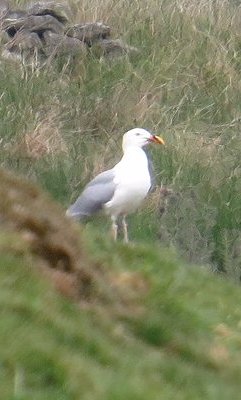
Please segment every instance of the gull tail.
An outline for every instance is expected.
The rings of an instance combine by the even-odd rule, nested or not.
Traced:
[[[90,216],[90,214],[88,213],[83,212],[80,208],[79,210],[77,206],[76,208],[76,204],[72,204],[66,211],[66,216],[77,220],[79,221],[83,221],[84,220]]]

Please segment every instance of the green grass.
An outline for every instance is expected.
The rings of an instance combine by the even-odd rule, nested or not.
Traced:
[[[89,228],[85,240],[86,246],[92,254],[91,260],[112,278],[109,301],[92,298],[90,303],[74,304],[60,297],[40,275],[31,268],[28,255],[10,254],[6,246],[1,256],[0,267],[1,281],[0,378],[2,399],[79,399],[123,399],[130,398],[139,400],[148,398],[183,399],[217,399],[238,398],[240,391],[240,347],[241,343],[240,326],[240,290],[232,284],[210,275],[207,271],[196,267],[187,266],[165,251],[160,252],[155,246],[126,246],[106,241]]]
[[[240,11],[235,2],[213,1],[156,0],[132,2],[108,0],[85,0],[80,3],[70,3],[74,11],[73,22],[99,20],[111,25],[113,37],[121,37],[129,44],[139,48],[139,53],[113,62],[98,59],[92,54],[70,67],[64,59],[42,70],[31,71],[1,58],[0,105],[0,165],[33,181],[50,193],[54,199],[65,207],[75,199],[88,180],[104,169],[112,166],[120,158],[122,134],[129,128],[139,125],[163,136],[166,147],[151,149],[158,184],[173,189],[165,213],[161,216],[158,191],[151,195],[141,210],[129,218],[130,246],[108,240],[109,221],[101,216],[86,224],[82,240],[84,253],[90,255],[80,262],[97,280],[88,297],[75,303],[60,296],[35,267],[38,262],[23,243],[23,239],[33,239],[29,232],[19,231],[13,234],[2,229],[0,237],[0,398],[6,400],[51,399],[55,400],[130,399],[224,400],[240,398],[241,349],[240,312],[241,240],[240,118],[241,112],[240,84],[241,80]],[[71,249],[72,232],[67,236],[67,223],[58,223],[58,210],[38,198],[38,192],[31,188],[25,202],[24,190],[28,186],[12,179],[10,183],[16,185],[14,193],[23,188],[15,210],[11,186],[2,187],[3,211],[10,209],[6,199],[23,220],[22,207],[26,210],[26,202],[35,197],[37,221],[45,229],[47,220],[56,227],[63,229],[56,245],[66,244],[67,254]],[[34,222],[34,205],[26,213]],[[28,2],[20,0],[13,3],[18,9]],[[9,227],[15,226],[15,221],[11,219]]]
[[[241,99],[240,94],[240,68],[239,10],[234,2],[186,2],[181,0],[140,2],[134,2],[124,7],[125,2],[100,1],[93,0],[79,4],[72,4],[74,22],[100,20],[110,25],[113,37],[121,37],[129,44],[138,47],[140,53],[112,62],[96,59],[93,53],[71,66],[64,59],[42,70],[31,71],[5,60],[1,62],[1,72],[4,77],[1,81],[0,134],[1,140],[0,161],[2,166],[12,169],[37,182],[65,207],[75,199],[88,180],[104,169],[110,167],[119,159],[121,136],[126,130],[135,126],[141,126],[163,135],[167,144],[165,149],[152,149],[158,184],[172,188],[176,196],[169,204],[164,216],[160,219],[156,197],[146,212],[144,208],[137,216],[131,217],[131,236],[137,240],[176,248],[181,256],[188,261],[205,264],[213,270],[222,272],[238,282],[241,273],[240,226],[241,185],[239,164]],[[23,6],[27,1],[18,1],[18,7]],[[93,225],[102,230],[103,223]]]

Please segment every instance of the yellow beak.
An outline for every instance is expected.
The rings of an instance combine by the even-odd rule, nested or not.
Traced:
[[[156,143],[160,144],[165,145],[165,143],[163,139],[159,136],[155,135],[153,135],[151,140]]]

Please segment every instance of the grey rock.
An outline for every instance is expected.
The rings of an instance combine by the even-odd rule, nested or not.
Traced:
[[[7,31],[10,36],[14,36],[18,30],[26,29],[30,31],[39,33],[40,36],[44,30],[50,30],[56,33],[63,33],[64,29],[63,24],[50,15],[43,16],[29,16],[16,18],[8,17],[4,19],[3,24],[3,29]]]
[[[92,23],[78,24],[71,27],[66,30],[66,33],[68,36],[76,38],[90,45],[97,40],[101,39],[105,39],[109,37],[110,35],[110,27],[100,22],[94,22],[96,23]]]
[[[14,61],[19,61],[25,65],[38,66],[47,58],[43,52],[43,47],[42,42],[37,33],[33,32],[24,29],[19,31],[18,31],[12,39],[12,40],[8,41],[3,50],[1,54],[3,58]]]
[[[106,57],[110,59],[117,58],[125,55],[129,55],[133,53],[137,53],[138,49],[134,47],[129,46],[121,41],[120,39],[113,40],[111,39],[104,39],[97,42],[96,42],[92,48],[94,54],[98,57]]]
[[[1,56],[2,58],[10,61],[17,62],[17,63],[21,62],[22,58],[22,57],[19,51],[18,52],[12,51],[7,50],[9,49],[4,48],[1,53]]]
[[[9,9],[9,5],[8,1],[4,0],[0,0],[0,22],[2,18],[6,16],[5,15],[8,13]]]
[[[40,38],[39,37],[37,33],[24,29],[23,29],[19,31],[18,31],[12,40],[7,43],[6,48],[11,51],[16,50],[42,49],[43,46]]]
[[[67,55],[71,56],[76,55],[82,55],[82,56],[86,55],[87,51],[85,44],[77,39],[63,35],[57,34],[50,31],[45,31],[43,35],[44,43],[44,51],[46,55],[46,56],[55,55],[53,56]]]
[[[30,15],[39,16],[50,15],[55,18],[61,23],[64,24],[68,22],[71,15],[71,10],[68,4],[63,2],[58,2],[51,0],[45,0],[47,1],[42,1],[32,2],[26,7],[27,13]]]
[[[13,11],[9,10],[2,18],[1,23],[1,30],[5,31],[11,37],[13,37],[16,33],[18,28],[15,27],[15,24],[18,24],[18,20],[20,19],[24,19],[27,15],[26,11],[18,10]]]
[[[8,0],[0,0],[0,44],[2,47],[2,56],[10,59],[19,60],[29,60],[31,64],[31,57],[34,62],[45,63],[46,60],[51,61],[52,57],[63,56],[76,56],[84,57],[87,53],[87,47],[90,47],[93,55],[100,58],[104,57],[111,60],[137,51],[137,49],[127,45],[120,40],[114,40],[110,39],[110,27],[101,22],[82,23],[72,26],[65,27],[70,20],[71,10],[67,2],[56,2],[53,0],[40,0],[29,4],[22,10],[11,10],[8,4]]]

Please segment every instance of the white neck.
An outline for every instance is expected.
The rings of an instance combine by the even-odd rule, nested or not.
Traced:
[[[125,148],[123,156],[121,160],[116,166],[117,168],[121,167],[127,163],[133,170],[137,170],[140,168],[146,168],[148,164],[147,157],[145,152],[141,147],[133,146],[129,146]]]
[[[129,145],[127,146],[123,146],[123,154],[125,154],[131,152],[138,152],[145,153],[144,149],[141,147],[139,147],[135,145]]]

